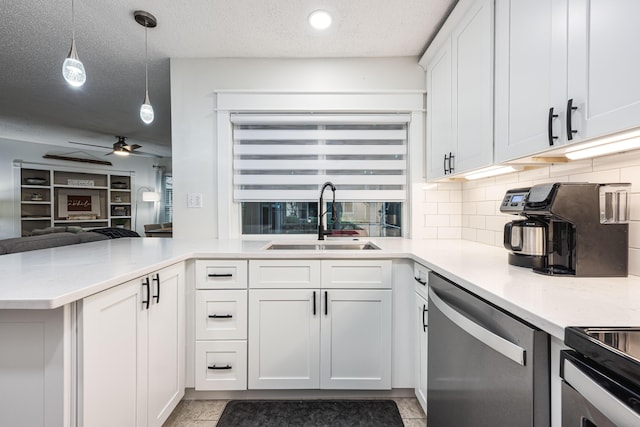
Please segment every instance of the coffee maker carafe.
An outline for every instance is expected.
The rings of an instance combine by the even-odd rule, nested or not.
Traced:
[[[517,214],[523,216],[543,230],[544,238],[543,254],[533,262],[524,258],[513,245],[513,227],[522,221],[513,221],[505,226],[505,246],[512,251],[509,255],[509,263],[513,265],[531,267],[538,273],[553,275],[566,275],[588,277],[613,277],[628,276],[628,205],[627,201],[629,184],[555,183],[534,185],[528,189],[509,190],[501,204],[501,212]],[[507,234],[511,236],[510,245],[507,245]]]

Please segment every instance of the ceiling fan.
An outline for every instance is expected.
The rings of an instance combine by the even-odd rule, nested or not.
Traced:
[[[117,141],[113,144],[112,148],[107,147],[99,145],[77,142],[69,141],[69,143],[79,145],[89,146],[101,148],[106,149],[111,149],[111,151],[105,155],[117,154],[115,155],[126,156],[130,154],[138,155],[142,156],[160,158],[161,156],[155,154],[138,151],[141,145],[135,144],[130,145],[125,142],[127,137],[123,136],[116,136]]]

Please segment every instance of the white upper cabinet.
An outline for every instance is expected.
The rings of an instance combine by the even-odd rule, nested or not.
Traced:
[[[578,109],[573,112],[572,128],[576,131],[574,138],[579,139],[591,138],[635,127],[640,126],[640,57],[637,51],[637,45],[640,40],[640,26],[637,21],[640,16],[640,2],[636,0],[569,0],[569,39],[568,48],[569,88],[568,95]]]
[[[565,118],[567,99],[567,71],[566,60],[567,38],[567,0],[497,0],[495,31],[496,42],[495,93],[495,162],[505,161],[542,151],[566,141]]]
[[[496,0],[496,92],[495,115],[495,159],[496,163],[536,154],[563,144],[572,143],[640,126],[640,57],[627,49],[640,39],[640,28],[637,24],[637,18],[640,14],[640,2],[633,0]]]
[[[426,70],[427,96],[427,176],[429,180],[458,174],[492,164],[493,155],[493,0],[460,1],[421,61]]]

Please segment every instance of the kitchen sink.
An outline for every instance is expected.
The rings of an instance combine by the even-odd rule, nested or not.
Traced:
[[[379,250],[380,248],[370,242],[319,242],[315,243],[305,242],[296,243],[294,242],[271,242],[263,249],[270,250],[295,250],[312,251],[335,250]]]

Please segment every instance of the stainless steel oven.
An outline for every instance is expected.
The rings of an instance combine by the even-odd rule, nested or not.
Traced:
[[[640,328],[581,328],[575,327],[565,329],[565,344],[574,349],[561,352],[562,399],[562,427],[581,427],[640,426]]]

